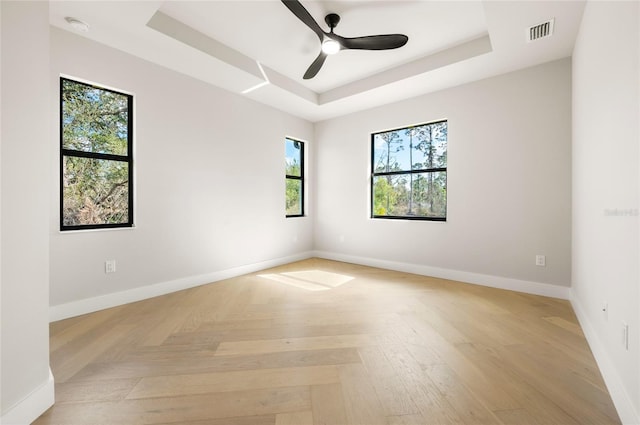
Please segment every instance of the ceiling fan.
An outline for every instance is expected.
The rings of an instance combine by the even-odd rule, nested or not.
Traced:
[[[404,46],[408,40],[408,36],[401,34],[394,34],[374,35],[350,38],[340,36],[334,33],[334,29],[340,21],[340,16],[334,13],[326,14],[325,21],[330,28],[330,32],[326,32],[322,30],[315,20],[298,0],[281,0],[288,9],[299,19],[318,35],[321,42],[321,49],[320,53],[304,74],[303,79],[310,79],[315,77],[324,63],[328,55],[334,54],[342,50],[350,49],[371,50],[385,50],[398,48]]]

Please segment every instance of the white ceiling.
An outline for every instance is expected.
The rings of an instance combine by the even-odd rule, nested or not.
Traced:
[[[386,51],[347,50],[329,57],[316,77],[310,80],[303,80],[302,75],[319,53],[320,43],[316,35],[302,23],[278,0],[243,1],[69,1],[53,0],[50,6],[50,24],[72,32],[64,17],[75,17],[89,24],[90,31],[78,34],[312,121],[317,121],[554,60],[571,55],[585,1],[425,1],[324,1],[300,0],[303,5],[323,28],[328,30],[323,17],[329,13],[338,13],[342,18],[335,32],[346,37],[403,32],[410,40],[403,48]],[[526,37],[528,27],[555,18],[554,36],[528,43]]]

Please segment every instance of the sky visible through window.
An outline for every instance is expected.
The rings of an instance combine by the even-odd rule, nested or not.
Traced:
[[[300,164],[300,158],[301,152],[300,147],[300,143],[290,139],[286,139],[285,148],[285,160],[287,168],[287,174],[295,164]]]
[[[446,136],[446,129],[443,137],[432,132],[425,134],[423,130],[426,126],[419,126],[411,128],[375,134],[374,139],[374,154],[376,171],[410,170],[431,168],[446,167],[446,153],[447,149]],[[389,169],[386,168],[388,158],[389,160]],[[413,167],[409,166],[412,161]],[[430,161],[430,157],[435,160]]]

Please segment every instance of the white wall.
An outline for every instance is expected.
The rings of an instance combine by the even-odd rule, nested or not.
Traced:
[[[58,178],[59,167],[57,151],[52,155],[51,192],[51,303],[53,307],[127,290],[130,296],[107,299],[106,304],[130,301],[132,297],[151,295],[161,285],[160,291],[177,289],[233,274],[248,271],[252,264],[259,268],[272,261],[289,260],[312,249],[312,222],[310,217],[285,219],[284,138],[289,136],[307,141],[308,154],[313,155],[313,128],[311,123],[134,57],[62,30],[51,28],[51,115],[58,118],[58,77],[62,73],[133,93],[135,98],[135,229],[68,233],[59,233]],[[103,262],[108,258],[117,260],[117,273],[106,275]],[[78,313],[77,309],[63,309],[54,318]],[[49,140],[52,146],[58,146],[57,131]],[[314,214],[313,204],[306,209]]]
[[[638,210],[639,206],[639,135],[640,69],[638,65],[640,44],[639,11],[638,2],[587,2],[573,57],[573,263],[572,300],[620,414],[625,423],[640,423],[640,345],[639,244]],[[621,341],[622,320],[629,324],[630,330],[629,351],[623,349]],[[608,302],[608,314],[602,312],[603,302]]]
[[[0,369],[0,422],[7,425],[29,423],[53,403],[53,382],[49,375],[48,312],[49,257],[49,202],[50,190],[48,184],[51,149],[48,143],[50,137],[49,82],[49,20],[47,2],[11,2],[1,1],[1,97],[0,204],[0,264],[1,296],[0,337],[1,352]]]
[[[317,211],[315,233],[316,249],[336,258],[362,257],[363,262],[376,264],[376,260],[385,260],[384,266],[391,267],[408,263],[408,269],[489,285],[506,279],[505,286],[530,292],[533,282],[564,287],[570,285],[571,173],[571,102],[570,59],[566,59],[319,123],[316,128]],[[370,136],[372,132],[447,118],[449,131],[447,222],[369,219]],[[546,254],[547,267],[535,267],[535,254]]]

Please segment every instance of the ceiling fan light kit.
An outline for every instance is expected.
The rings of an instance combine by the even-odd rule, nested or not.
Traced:
[[[351,49],[366,50],[384,50],[395,49],[403,46],[408,42],[408,37],[403,34],[394,34],[374,35],[350,38],[341,36],[334,33],[334,29],[340,21],[340,16],[334,13],[326,14],[325,21],[331,30],[328,32],[324,31],[304,7],[298,0],[281,0],[284,5],[299,19],[313,31],[317,34],[321,43],[321,50],[319,55],[309,67],[302,78],[306,79],[310,79],[316,76],[322,66],[328,55],[336,54],[341,50]]]
[[[321,49],[325,54],[330,55],[338,53],[340,49],[340,45],[338,41],[328,38],[323,41]]]

